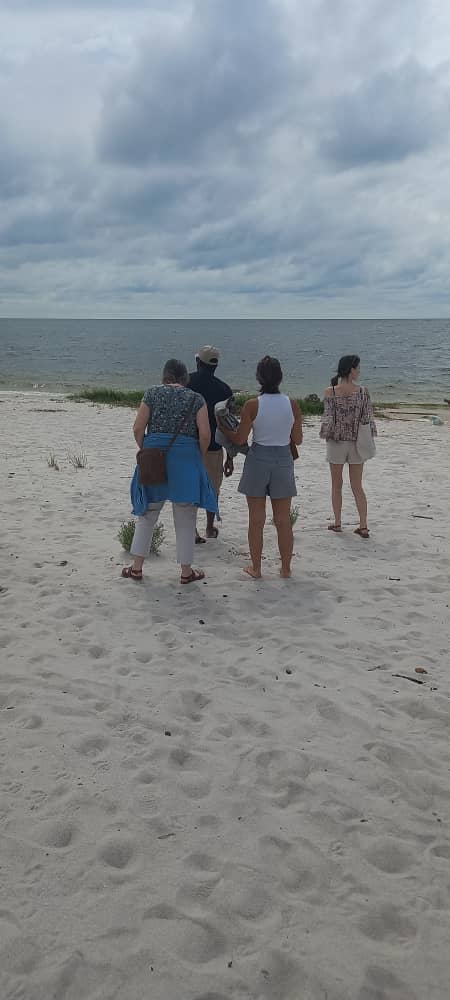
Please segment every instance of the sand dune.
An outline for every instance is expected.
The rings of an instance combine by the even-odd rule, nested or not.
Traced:
[[[263,581],[250,581],[240,570],[246,554],[246,511],[234,478],[224,486],[220,539],[198,548],[198,562],[207,572],[205,585],[179,587],[170,510],[163,512],[168,535],[160,556],[150,559],[142,585],[119,578],[125,556],[115,538],[121,521],[129,516],[128,484],[134,458],[130,412],[71,403],[61,397],[1,395],[0,737],[3,762],[0,780],[0,995],[3,1000],[390,1000],[448,1000],[450,975],[449,512],[449,424],[381,422],[377,459],[367,466],[372,538],[366,543],[353,534],[354,512],[347,493],[342,537],[325,531],[330,511],[328,473],[315,419],[309,422],[297,471],[300,510],[292,581],[279,580],[273,527],[268,525]],[[79,449],[87,452],[88,468],[76,470],[66,456]],[[46,465],[50,451],[59,459],[59,472]]]

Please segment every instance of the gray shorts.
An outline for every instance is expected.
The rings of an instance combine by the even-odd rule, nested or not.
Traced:
[[[289,445],[280,447],[252,444],[245,460],[242,476],[237,490],[249,497],[264,497],[269,496],[273,499],[284,499],[297,495],[294,471],[294,463]]]
[[[364,464],[356,448],[356,443],[353,441],[341,441],[337,442],[329,439],[326,443],[326,460],[332,464]]]

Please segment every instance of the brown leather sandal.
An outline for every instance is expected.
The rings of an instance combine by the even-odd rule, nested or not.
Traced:
[[[200,571],[192,570],[191,574],[186,577],[180,576],[180,584],[188,584],[202,580],[205,576],[205,572],[198,570]]]
[[[138,581],[142,581],[143,575],[141,570],[134,570],[133,566],[123,567],[121,575],[123,578],[132,579]]]
[[[362,538],[365,539],[369,539],[370,535],[368,529],[356,528],[358,529],[355,529],[354,533],[358,535]]]
[[[338,533],[340,533],[342,530],[341,525],[329,524],[328,526],[328,530]]]

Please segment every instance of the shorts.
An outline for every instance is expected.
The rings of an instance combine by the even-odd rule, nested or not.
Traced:
[[[356,442],[352,441],[341,441],[337,442],[329,439],[326,443],[326,460],[332,464],[364,464],[356,448]]]
[[[289,444],[285,446],[265,446],[253,444],[248,453],[245,460],[242,476],[238,487],[238,491],[249,497],[264,497],[268,496],[274,499],[284,499],[297,495],[294,471],[294,464]]]
[[[223,480],[223,451],[221,447],[220,449],[207,452],[203,460],[208,476],[216,494],[219,495]]]

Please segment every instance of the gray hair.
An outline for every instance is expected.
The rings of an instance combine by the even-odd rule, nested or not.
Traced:
[[[185,386],[188,381],[188,373],[186,365],[182,362],[173,358],[166,361],[163,371],[163,383],[169,384],[172,383],[178,383]]]

